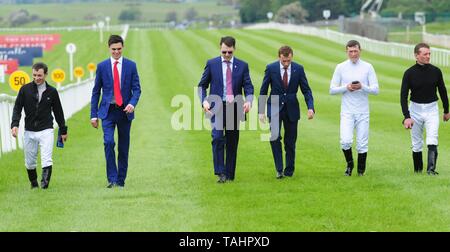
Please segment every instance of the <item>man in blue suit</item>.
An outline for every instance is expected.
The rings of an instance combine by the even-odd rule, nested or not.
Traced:
[[[213,154],[214,172],[218,177],[218,183],[223,183],[226,181],[233,181],[235,177],[236,161],[237,152],[239,137],[239,125],[240,121],[245,121],[245,114],[250,110],[253,97],[254,91],[249,72],[249,68],[247,63],[233,56],[235,49],[235,39],[228,36],[221,38],[220,44],[221,56],[208,60],[204,69],[202,77],[198,85],[199,96],[206,115],[211,117],[212,129],[212,148]],[[210,84],[210,89],[209,96],[207,96],[207,90]],[[242,95],[243,90],[245,95],[245,101]],[[224,160],[224,154],[226,151],[226,160]]]
[[[124,46],[124,41],[119,35],[111,35],[108,42],[111,57],[98,64],[96,73],[95,84],[92,92],[91,103],[91,123],[94,128],[98,128],[98,119],[102,119],[102,127],[104,135],[104,148],[106,160],[106,167],[108,183],[108,188],[117,187],[124,187],[127,173],[131,123],[134,118],[134,110],[138,102],[141,92],[139,78],[135,62],[122,57],[122,50]],[[118,161],[116,165],[114,133],[116,126],[118,130]],[[102,92],[102,99],[99,107],[99,100]]]
[[[307,115],[308,119],[313,119],[315,113],[313,96],[306,77],[303,66],[292,61],[293,51],[289,46],[284,46],[280,48],[278,53],[279,61],[267,65],[260,92],[258,111],[261,122],[266,122],[266,117],[264,113],[266,101],[267,99],[267,114],[269,118],[271,129],[271,137],[270,142],[275,164],[277,174],[276,176],[279,180],[285,176],[292,177],[295,169],[295,153],[297,134],[297,127],[300,116],[299,102],[297,98],[297,93],[299,86],[303,94],[308,110]],[[281,125],[284,125],[284,144],[286,155],[286,166],[283,172],[283,164],[281,140]],[[270,95],[268,101],[267,96],[269,84],[271,88]]]

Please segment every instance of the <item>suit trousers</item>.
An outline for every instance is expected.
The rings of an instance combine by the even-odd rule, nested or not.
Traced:
[[[211,120],[212,124],[212,147],[214,168],[214,172],[216,175],[225,174],[227,178],[233,180],[235,176],[237,153],[239,138],[239,122],[237,118],[237,103],[230,103],[222,102],[222,109],[217,109],[217,112]],[[226,152],[226,160],[224,160],[225,154]]]
[[[284,148],[286,153],[285,157],[286,161],[286,166],[284,170],[284,175],[288,176],[292,176],[294,172],[295,168],[295,153],[296,147],[297,133],[298,121],[290,122],[287,112],[286,105],[280,110],[278,121],[276,117],[270,118],[271,135],[271,140],[270,142],[275,165],[275,169],[279,172],[283,172],[283,155],[282,151],[281,138],[281,130],[282,124],[284,129]]]
[[[107,117],[102,122],[102,126],[104,134],[104,147],[106,162],[106,169],[108,182],[124,186],[126,177],[127,176],[130,135],[131,121],[128,119],[126,114],[123,110],[123,106],[119,107],[111,105],[109,109]],[[118,162],[116,164],[114,135],[116,126],[118,130]]]
[[[411,117],[414,122],[411,132],[412,148],[413,152],[421,152],[423,148],[423,131],[425,127],[426,133],[426,145],[438,145],[439,114],[438,101],[426,104],[422,104],[411,102],[409,108]]]

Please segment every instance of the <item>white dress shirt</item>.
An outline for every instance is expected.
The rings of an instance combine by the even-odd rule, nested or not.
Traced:
[[[289,84],[291,76],[291,65],[290,63],[287,69],[288,80],[288,84]],[[283,80],[284,71],[285,71],[284,67],[281,63],[280,61],[280,69],[281,79]]]
[[[116,61],[118,61],[117,67],[119,76],[119,85],[121,89],[121,81],[122,67],[123,57],[121,57],[117,60],[111,57],[111,62],[113,82],[114,84],[114,65]],[[116,103],[114,95],[113,94],[111,103],[114,104]]]
[[[222,97],[223,101],[226,101],[227,90],[226,89],[226,81],[227,63],[225,61],[224,57],[221,56],[222,65],[223,81],[223,95]],[[233,56],[230,60],[230,67],[232,73],[233,71],[233,66],[234,58]]]
[[[114,63],[117,61],[118,61],[117,67],[119,75],[119,84],[121,88],[121,81],[122,67],[123,57],[121,57],[117,60],[115,60],[112,56],[110,59],[111,59],[111,65],[112,75],[114,79]]]
[[[355,64],[351,60],[347,60],[337,65],[334,72],[330,85],[330,94],[343,94],[341,104],[341,113],[350,113],[354,114],[365,113],[369,113],[369,109],[368,94],[379,94],[379,89],[378,82],[374,68],[371,64],[360,59]],[[347,89],[347,85],[353,81],[359,81],[363,85],[361,89],[351,92]]]

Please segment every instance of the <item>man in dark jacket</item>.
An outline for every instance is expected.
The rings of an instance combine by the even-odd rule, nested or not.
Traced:
[[[235,57],[234,55],[236,48],[236,39],[230,36],[226,36],[221,38],[219,45],[220,47],[221,56],[213,58],[207,61],[205,68],[198,86],[198,93],[203,109],[211,119],[212,131],[212,146],[213,154],[214,174],[218,176],[218,183],[224,183],[227,181],[234,181],[235,177],[237,154],[239,139],[239,125],[241,121],[245,121],[246,115],[250,110],[253,97],[254,89],[250,76],[248,63]],[[243,91],[245,96],[245,101],[242,95]],[[209,87],[209,95],[206,94]]]
[[[25,124],[24,141],[25,163],[32,189],[38,188],[37,175],[36,171],[38,150],[40,145],[41,155],[42,175],[41,186],[44,190],[48,188],[52,171],[52,155],[54,140],[53,121],[52,110],[60,129],[62,142],[65,142],[67,138],[67,128],[65,124],[64,114],[57,90],[48,84],[45,80],[47,76],[48,68],[46,64],[42,63],[37,63],[32,66],[33,81],[25,85],[20,89],[16,99],[12,117],[11,130],[13,137],[17,137],[19,129],[19,123],[21,118],[22,108],[25,112]]]
[[[293,55],[293,51],[291,47],[287,46],[282,46],[278,52],[279,60],[267,65],[260,92],[259,103],[259,117],[261,122],[266,122],[266,117],[264,113],[267,100],[267,114],[270,120],[271,134],[270,142],[276,170],[277,174],[275,178],[280,179],[285,176],[292,177],[295,169],[295,154],[297,134],[297,127],[300,116],[299,102],[297,98],[297,94],[299,87],[305,99],[306,106],[308,110],[307,115],[308,119],[313,119],[315,112],[312,91],[308,83],[303,66],[292,61]],[[284,127],[284,144],[286,156],[285,166],[283,166],[283,155],[281,141],[281,130],[282,124]],[[267,99],[267,97],[269,87],[271,88],[270,95]]]
[[[406,70],[403,76],[400,97],[402,110],[404,117],[403,124],[405,129],[411,129],[412,151],[414,170],[415,173],[421,173],[423,169],[423,156],[422,158],[424,128],[426,132],[426,144],[428,148],[428,154],[427,175],[437,175],[436,166],[437,156],[439,121],[439,114],[437,90],[439,93],[443,107],[443,121],[445,122],[450,119],[448,96],[441,70],[430,63],[430,57],[431,53],[429,44],[424,43],[420,43],[415,46],[414,51],[416,62],[413,66]],[[408,97],[410,94],[410,102],[408,107]]]

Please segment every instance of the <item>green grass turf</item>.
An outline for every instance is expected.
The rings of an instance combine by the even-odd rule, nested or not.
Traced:
[[[0,159],[0,231],[450,231],[449,155],[449,124],[441,123],[439,154],[437,165],[440,176],[413,175],[409,132],[403,129],[399,95],[402,72],[414,62],[363,52],[361,57],[374,65],[380,84],[380,95],[370,97],[371,125],[367,171],[364,177],[344,177],[345,162],[339,144],[339,126],[340,96],[328,95],[329,84],[335,65],[345,59],[344,46],[317,38],[268,30],[191,30],[187,31],[129,31],[125,54],[137,62],[141,80],[142,94],[131,130],[131,143],[128,178],[125,189],[106,189],[105,164],[101,131],[90,127],[88,106],[69,120],[69,139],[65,149],[54,149],[54,172],[49,190],[30,191],[25,170],[22,151],[5,154]],[[172,114],[179,109],[170,105],[174,95],[185,95],[194,100],[194,88],[198,83],[206,60],[219,55],[218,41],[222,35],[234,35],[237,40],[236,56],[248,62],[255,92],[259,93],[265,65],[277,59],[277,48],[286,43],[294,48],[294,60],[304,65],[315,98],[316,114],[314,120],[308,121],[302,95],[300,95],[302,118],[299,124],[297,146],[296,171],[293,178],[277,181],[269,143],[260,141],[260,136],[268,131],[245,130],[241,132],[238,154],[236,181],[217,185],[213,172],[210,130],[174,131],[171,126]],[[107,58],[107,49],[96,45],[91,48]],[[450,78],[448,69],[442,68],[445,80]]]

